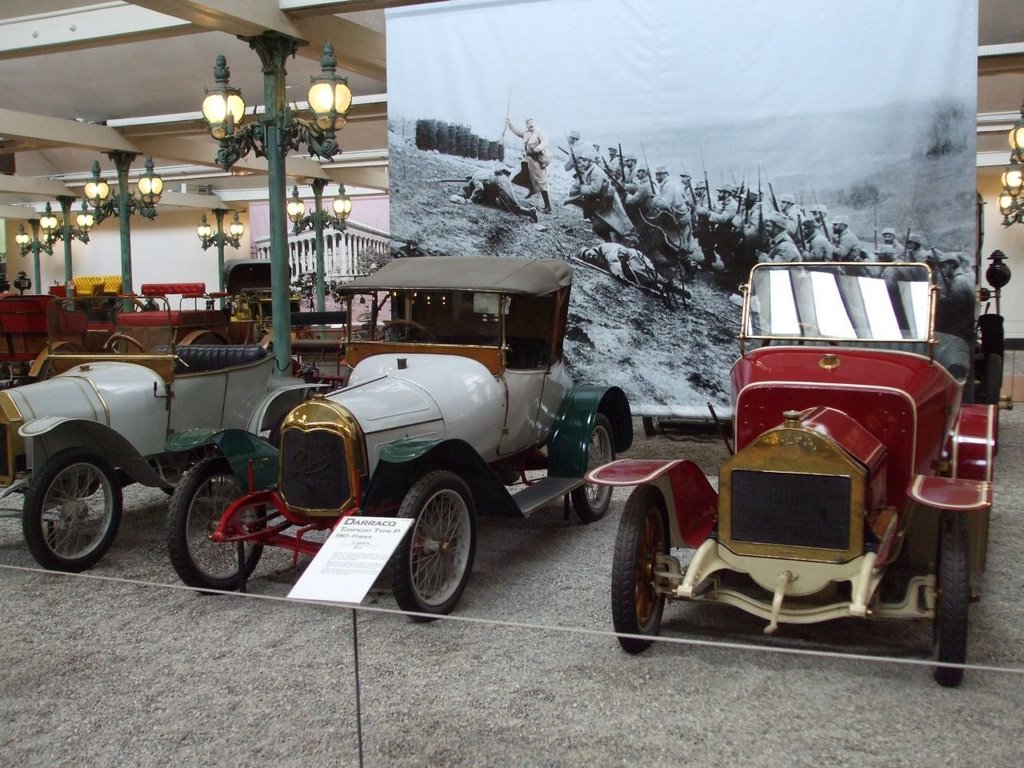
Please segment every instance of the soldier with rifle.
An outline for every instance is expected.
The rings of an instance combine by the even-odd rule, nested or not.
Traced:
[[[775,211],[764,217],[771,238],[770,249],[767,253],[761,252],[758,257],[758,262],[798,262],[802,260],[800,252],[789,235],[786,228],[787,217],[780,212]]]
[[[819,227],[816,219],[809,217],[802,219],[800,224],[802,236],[801,251],[804,255],[805,260],[812,261],[831,261],[833,247],[829,240],[822,232]]]
[[[462,196],[452,195],[452,202],[465,201],[498,208],[514,214],[528,218],[534,222],[538,222],[537,209],[532,206],[520,204],[516,196],[509,177],[511,172],[506,168],[500,167],[496,169],[482,169],[463,179],[436,179],[431,181],[440,182],[458,181],[463,183]]]
[[[562,205],[578,205],[583,209],[585,218],[589,212],[594,233],[603,240],[610,242],[619,242],[635,234],[633,226],[608,176],[596,161],[595,155],[586,148],[582,148],[579,153],[573,152],[572,157],[577,174],[577,181],[570,190],[570,196]]]
[[[847,262],[861,261],[864,252],[858,237],[849,228],[849,218],[844,215],[838,215],[833,218],[833,229],[834,241],[833,256],[836,261]]]

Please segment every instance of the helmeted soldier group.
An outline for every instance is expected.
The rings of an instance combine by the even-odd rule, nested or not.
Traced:
[[[554,165],[556,175],[565,170],[572,178],[569,194],[562,204],[578,206],[602,244],[581,249],[578,258],[599,262],[614,276],[649,287],[653,282],[666,297],[674,291],[685,296],[680,284],[693,277],[698,267],[744,276],[757,262],[929,262],[949,286],[956,284],[955,293],[964,293],[959,284],[970,277],[966,258],[928,247],[925,236],[909,231],[901,244],[894,227],[877,228],[872,246],[856,235],[846,214],[830,214],[827,206],[815,203],[803,208],[792,193],[776,195],[770,183],[766,197],[760,184],[721,184],[714,195],[705,172],[697,184],[686,170],[674,175],[664,164],[651,168],[620,146],[609,147],[605,158],[598,145],[584,140],[578,130],[567,132],[567,147],[558,147],[566,159]],[[523,140],[523,170],[510,181],[507,169],[485,170],[466,179],[463,199],[494,206],[537,222],[538,210],[551,213],[548,173],[553,157],[547,135],[530,118],[522,131],[507,119],[508,128]],[[528,198],[538,193],[544,202],[542,209],[518,202],[512,184],[528,188]],[[873,274],[881,268],[865,267],[865,274]]]

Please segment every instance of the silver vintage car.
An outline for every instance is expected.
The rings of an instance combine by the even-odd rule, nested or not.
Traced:
[[[581,521],[590,522],[605,515],[611,490],[584,482],[586,469],[609,461],[632,443],[632,421],[627,397],[616,387],[573,384],[562,353],[573,272],[565,261],[504,258],[420,257],[393,260],[373,275],[357,279],[343,288],[349,321],[346,356],[351,373],[346,387],[298,405],[281,424],[279,461],[267,465],[257,438],[230,432],[212,438],[224,442],[234,436],[236,450],[197,465],[172,497],[169,545],[172,562],[185,583],[211,589],[242,588],[265,544],[313,555],[322,541],[307,534],[332,528],[341,518],[349,515],[400,516],[416,520],[394,558],[393,591],[400,608],[424,614],[446,614],[455,607],[469,579],[476,543],[476,514],[524,516],[557,498],[570,498]]]
[[[92,567],[111,546],[122,518],[122,487],[134,482],[171,491],[189,466],[217,449],[213,446],[174,448],[175,436],[198,427],[231,428],[266,434],[314,387],[289,378],[272,377],[273,356],[260,345],[169,345],[162,351],[140,354],[53,354],[49,359],[56,375],[47,380],[0,392],[0,496],[23,492],[23,532],[32,555],[45,568],[76,572]]]

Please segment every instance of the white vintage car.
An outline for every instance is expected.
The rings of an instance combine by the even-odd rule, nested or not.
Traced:
[[[190,345],[139,355],[97,354],[52,355],[54,378],[0,392],[0,489],[0,496],[23,491],[23,532],[32,555],[45,568],[76,572],[92,567],[109,548],[119,527],[122,510],[122,487],[134,482],[171,491],[186,469],[214,449],[203,444],[194,448],[180,436],[197,427],[230,428],[268,433],[312,388],[292,379],[272,377],[273,357],[259,345]]]
[[[395,515],[416,519],[394,559],[393,591],[400,608],[425,614],[446,614],[455,607],[468,581],[474,557],[477,514],[524,516],[553,500],[568,496],[583,523],[605,515],[611,490],[584,483],[586,469],[609,461],[632,443],[632,420],[626,395],[616,387],[574,385],[566,369],[562,345],[567,320],[572,271],[564,261],[505,258],[401,258],[345,287],[349,324],[346,354],[352,370],[347,387],[300,404],[285,417],[280,434],[280,461],[273,467],[249,459],[257,439],[231,432],[240,451],[196,465],[170,501],[169,550],[175,568],[186,584],[211,589],[243,588],[264,544],[285,547],[297,553],[315,554],[321,544],[305,535],[330,528],[348,515]],[[258,489],[239,499],[244,488]]]

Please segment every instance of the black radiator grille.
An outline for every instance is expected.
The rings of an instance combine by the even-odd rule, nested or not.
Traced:
[[[0,473],[10,476],[14,474],[14,467],[10,466],[10,458],[8,452],[8,443],[7,436],[8,424],[3,422],[0,426]]]
[[[281,493],[288,506],[310,510],[341,510],[351,495],[345,440],[335,432],[323,429],[306,431],[299,429],[285,429],[282,436],[281,463]]]
[[[768,471],[734,470],[731,475],[731,537],[734,541],[840,550],[845,550],[849,545],[851,480],[848,476],[818,475]]]

